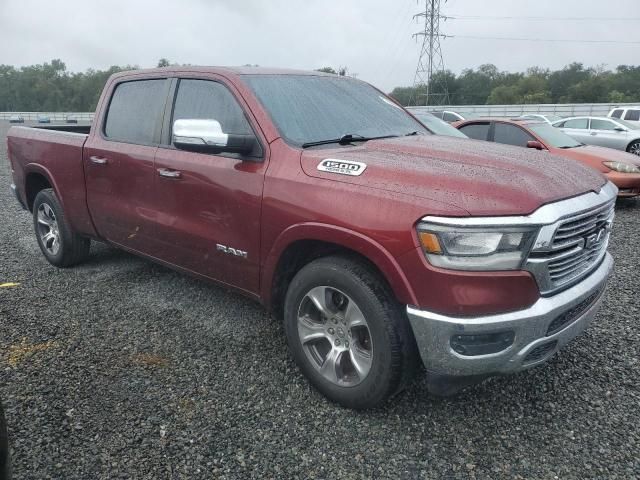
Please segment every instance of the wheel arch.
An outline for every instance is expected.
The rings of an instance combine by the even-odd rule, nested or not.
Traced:
[[[640,138],[636,138],[632,140],[628,143],[628,144],[625,150],[625,151],[629,152],[630,147],[635,143],[639,143],[640,142]]]
[[[32,165],[25,167],[24,192],[27,207],[29,211],[33,211],[33,203],[38,193],[42,190],[48,188],[52,188],[56,194],[62,205],[62,200],[60,196],[56,185],[52,178],[53,178],[48,170],[40,165]]]
[[[415,295],[404,273],[392,255],[381,245],[370,238],[352,230],[332,225],[315,223],[306,223],[293,226],[282,232],[275,242],[263,265],[261,284],[261,295],[266,307],[281,316],[285,293],[290,282],[298,271],[305,265],[314,260],[331,254],[342,253],[357,257],[371,265],[386,282],[398,301],[408,304],[416,304]]]

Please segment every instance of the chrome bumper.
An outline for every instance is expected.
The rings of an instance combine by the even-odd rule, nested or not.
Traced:
[[[613,266],[613,258],[607,252],[602,262],[590,275],[574,286],[551,297],[542,297],[533,305],[525,310],[481,317],[450,317],[407,306],[407,312],[423,362],[428,371],[436,375],[455,376],[474,376],[516,372],[545,362],[558,350],[582,332],[596,315],[602,301],[602,293]],[[513,332],[515,336],[511,345],[496,353],[472,356],[460,354],[453,349],[451,342],[453,336],[491,334],[501,332]],[[549,334],[550,323],[566,313],[569,320],[559,330]],[[572,311],[577,311],[574,318],[570,317]]]
[[[26,209],[26,207],[22,201],[18,190],[15,184],[11,183],[10,188],[12,191],[19,204],[20,204],[23,209]]]

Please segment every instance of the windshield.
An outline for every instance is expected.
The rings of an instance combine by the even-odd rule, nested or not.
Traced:
[[[557,128],[547,123],[542,123],[538,124],[527,125],[531,130],[543,140],[543,142],[550,146],[558,148],[573,148],[583,145],[579,142],[578,142]]]
[[[468,138],[466,135],[448,123],[440,119],[429,113],[415,113],[415,116],[432,131],[435,135],[443,135],[462,138]]]
[[[551,123],[554,123],[562,119],[562,117],[554,115],[546,115],[546,119]]]
[[[628,129],[632,130],[636,130],[638,129],[638,125],[637,124],[633,124],[627,121],[620,119],[615,119],[615,122],[623,126]]]
[[[342,77],[302,75],[248,75],[243,78],[267,111],[284,139],[289,143],[299,146],[306,143],[337,139],[348,134],[365,137],[402,136],[415,132],[428,133],[424,127],[393,102],[371,86],[358,80]]]

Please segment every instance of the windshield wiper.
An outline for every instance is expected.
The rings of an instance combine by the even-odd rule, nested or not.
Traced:
[[[390,138],[395,138],[399,135],[388,135],[372,137],[367,137],[357,134],[346,134],[339,138],[318,141],[308,142],[302,144],[302,148],[305,148],[314,146],[332,144],[336,143],[342,145],[347,145],[351,143],[356,141],[360,141],[365,142],[365,141],[381,139]]]

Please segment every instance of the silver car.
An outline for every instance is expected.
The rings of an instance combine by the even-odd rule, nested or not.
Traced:
[[[560,121],[562,117],[556,115],[540,114],[525,114],[517,118],[517,120],[540,120],[550,124]]]
[[[624,120],[602,117],[594,117],[586,116],[584,117],[572,117],[553,123],[553,126],[560,129],[579,142],[589,145],[594,145],[626,151],[640,156],[640,126],[632,124]]]

